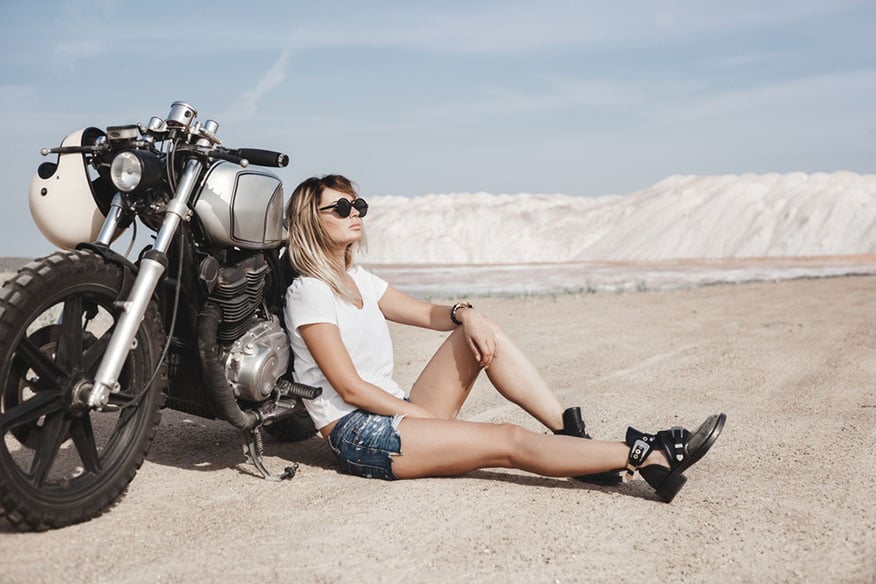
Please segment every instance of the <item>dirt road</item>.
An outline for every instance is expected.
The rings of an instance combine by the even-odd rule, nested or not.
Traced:
[[[659,502],[640,478],[613,489],[501,470],[486,470],[455,478],[391,483],[339,475],[322,439],[287,445],[266,439],[267,465],[278,471],[291,459],[302,464],[296,479],[278,484],[257,479],[243,462],[238,436],[229,425],[166,411],[152,451],[125,497],[113,510],[87,523],[48,533],[21,534],[0,522],[0,581],[12,583],[69,582],[186,582],[233,581],[286,582],[641,582],[876,582],[876,299],[876,276],[719,286],[679,291],[477,300],[477,307],[504,324],[566,403],[580,406],[595,437],[620,440],[627,425],[650,431],[673,425],[695,426],[709,413],[726,411],[729,423],[712,452],[689,472],[689,483],[671,505]],[[399,382],[408,387],[442,339],[441,334],[394,328]],[[511,421],[539,431],[538,424],[497,395],[483,378],[460,417],[484,421]]]

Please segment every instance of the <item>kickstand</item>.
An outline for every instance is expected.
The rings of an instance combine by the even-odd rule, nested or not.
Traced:
[[[290,479],[294,477],[299,466],[297,463],[285,468],[283,473],[279,475],[273,475],[268,471],[264,465],[262,456],[263,452],[263,445],[260,426],[249,430],[245,430],[242,432],[244,444],[243,450],[248,462],[254,465],[264,479],[271,481],[280,481],[286,479]]]

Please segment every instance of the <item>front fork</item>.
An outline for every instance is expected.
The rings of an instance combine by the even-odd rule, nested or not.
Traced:
[[[186,220],[189,212],[188,203],[204,164],[198,160],[189,158],[181,175],[174,198],[168,203],[165,216],[152,250],[146,253],[141,261],[136,279],[127,299],[119,302],[122,312],[96,373],[91,389],[86,398],[87,405],[92,408],[101,409],[107,405],[110,395],[120,390],[118,378],[134,342],[137,331],[145,315],[147,308],[164,272],[166,264],[166,254],[181,222]],[[108,245],[112,240],[119,222],[119,210],[114,203],[97,240]]]

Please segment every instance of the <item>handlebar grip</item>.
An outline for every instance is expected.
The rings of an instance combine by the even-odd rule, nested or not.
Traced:
[[[287,166],[289,162],[289,158],[286,154],[274,151],[260,149],[246,148],[236,149],[229,152],[248,160],[250,164],[261,166],[274,167],[282,168]]]
[[[210,153],[210,157],[231,162],[237,164],[245,166],[243,163],[246,159],[238,154],[234,151],[227,151],[215,150]],[[249,162],[247,159],[247,164]]]

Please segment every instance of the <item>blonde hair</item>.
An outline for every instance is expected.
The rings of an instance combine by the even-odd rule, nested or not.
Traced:
[[[330,258],[330,253],[337,245],[331,238],[319,219],[319,206],[322,193],[328,188],[357,198],[358,194],[355,185],[348,179],[340,175],[326,175],[322,177],[311,177],[302,182],[293,192],[286,206],[286,220],[288,232],[288,250],[291,263],[300,275],[316,278],[326,283],[338,297],[354,304],[358,301],[356,293],[347,286],[344,280],[344,273],[353,265],[354,251],[365,248],[365,234],[358,242],[347,245],[344,250],[344,262],[343,271]]]

